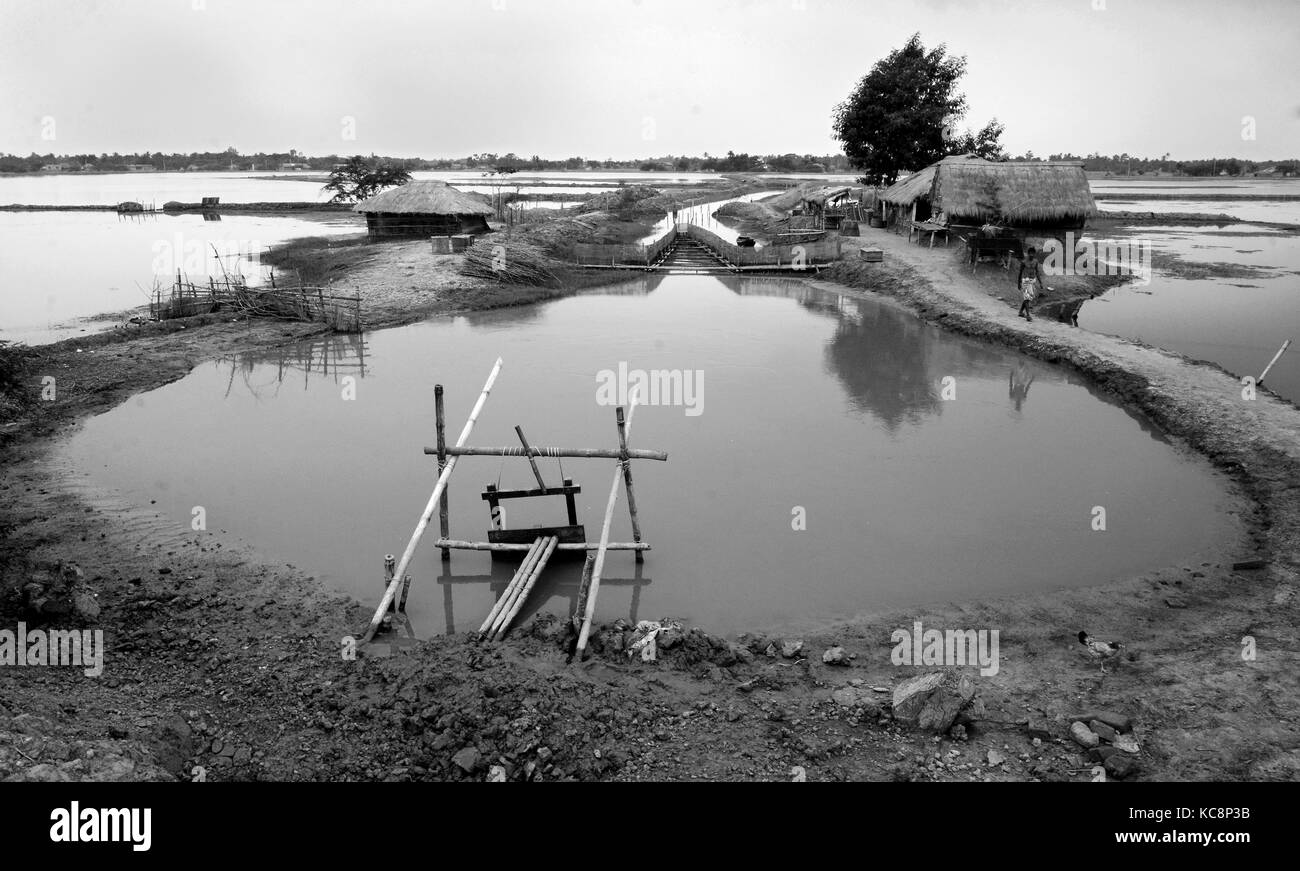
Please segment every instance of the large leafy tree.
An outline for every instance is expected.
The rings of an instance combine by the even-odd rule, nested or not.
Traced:
[[[367,159],[357,154],[341,166],[335,168],[331,171],[328,182],[324,186],[324,190],[335,192],[330,202],[357,202],[367,199],[385,188],[402,185],[410,181],[412,177],[407,170],[393,166],[376,158]]]
[[[906,44],[875,64],[846,100],[836,106],[833,118],[834,132],[851,164],[865,172],[861,182],[873,185],[893,184],[901,171],[919,169],[949,154],[983,151],[987,155],[1001,155],[998,140],[1003,128],[995,120],[979,132],[953,136],[952,122],[966,114],[966,99],[956,88],[967,67],[965,57],[950,56],[943,44],[927,51],[918,34],[913,34]]]

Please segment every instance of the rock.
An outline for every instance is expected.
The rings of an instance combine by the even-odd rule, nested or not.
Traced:
[[[987,761],[990,766],[998,766],[1003,764],[1007,760],[1004,754],[996,750],[990,749],[987,754]]]
[[[1140,746],[1136,739],[1131,735],[1126,734],[1117,736],[1113,743],[1116,749],[1126,753],[1135,755],[1140,752]]]
[[[1117,736],[1117,731],[1109,725],[1099,720],[1093,720],[1088,723],[1089,729],[1097,735],[1100,739],[1113,744]]]
[[[85,623],[91,623],[97,621],[100,614],[101,608],[93,592],[81,586],[72,593],[72,612],[75,617]]]
[[[479,764],[481,759],[481,755],[477,748],[471,746],[467,746],[456,753],[452,759],[453,764],[460,768],[465,774],[472,774]]]
[[[1118,779],[1123,779],[1141,772],[1141,767],[1136,757],[1120,753],[1114,753],[1105,759],[1104,767],[1107,773]]]
[[[822,658],[823,664],[846,667],[850,665],[850,659],[844,648],[840,646],[835,646],[828,649],[823,653]]]
[[[1119,752],[1113,747],[1104,745],[1100,745],[1089,750],[1087,755],[1090,762],[1103,762],[1112,755]]]
[[[1101,710],[1087,712],[1071,717],[1072,720],[1086,723],[1095,720],[1107,724],[1119,732],[1128,732],[1132,730],[1133,723],[1131,718],[1113,711]]]
[[[965,726],[961,724],[956,724],[951,728],[949,733],[953,740],[959,741],[963,741],[967,740],[967,730]]]
[[[506,782],[506,771],[504,767],[500,765],[492,765],[489,771],[487,782]]]
[[[893,717],[904,724],[944,734],[952,727],[961,713],[971,706],[976,696],[975,682],[968,676],[949,671],[924,674],[904,681],[895,687],[893,695]]]
[[[790,772],[791,778],[791,782],[806,782],[807,779],[806,770],[803,766],[793,766]]]
[[[1180,595],[1173,595],[1165,598],[1164,600],[1167,607],[1173,609],[1184,609],[1188,607],[1186,598]]]
[[[787,659],[793,659],[800,656],[804,647],[804,642],[801,640],[782,641],[781,650],[781,655]]]
[[[1039,719],[1030,719],[1026,725],[1026,729],[1028,736],[1035,739],[1048,740],[1051,736],[1051,731],[1047,721]]]
[[[1100,742],[1099,737],[1090,729],[1084,723],[1075,721],[1070,728],[1070,736],[1076,743],[1085,748],[1089,749],[1097,747]]]

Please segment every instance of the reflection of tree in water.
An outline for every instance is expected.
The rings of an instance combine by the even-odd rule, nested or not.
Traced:
[[[935,341],[928,328],[914,317],[881,305],[859,306],[856,317],[842,317],[826,351],[828,368],[840,378],[856,407],[872,414],[893,434],[902,422],[919,422],[924,415],[939,413],[938,381],[942,374],[933,369]]]
[[[260,397],[260,390],[273,385],[276,395],[288,376],[302,376],[303,390],[307,389],[311,376],[331,378],[337,385],[343,376],[366,378],[366,343],[363,335],[354,333],[337,333],[307,342],[296,343],[285,347],[239,355],[236,359],[224,361],[231,367],[226,393],[228,397],[238,375],[252,395]],[[268,371],[275,366],[273,380],[262,384],[253,383],[252,375],[260,368]]]

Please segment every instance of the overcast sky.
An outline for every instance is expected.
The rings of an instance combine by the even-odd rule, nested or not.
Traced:
[[[1012,153],[1099,152],[1182,158],[1235,156],[1267,160],[1300,156],[1300,3],[1295,0],[471,0],[413,2],[298,0],[0,0],[0,152],[29,153],[238,150],[446,157],[485,152],[617,158],[682,153],[822,153],[839,150],[830,133],[830,112],[874,63],[918,30],[927,46],[942,42],[967,58],[968,125],[978,127],[996,115],[1006,126],[1003,142]],[[1255,139],[1242,138],[1245,117],[1254,118]]]

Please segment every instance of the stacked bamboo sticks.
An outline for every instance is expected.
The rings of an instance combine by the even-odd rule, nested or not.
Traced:
[[[559,284],[559,278],[552,269],[553,259],[542,247],[520,240],[512,240],[504,244],[491,244],[485,240],[478,240],[466,250],[461,270],[464,275],[492,280],[508,284],[535,286],[555,286]]]
[[[478,632],[481,640],[498,640],[505,637],[512,622],[519,612],[545,566],[558,545],[558,536],[543,536],[536,539],[503,594],[497,601]]]

